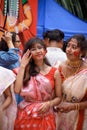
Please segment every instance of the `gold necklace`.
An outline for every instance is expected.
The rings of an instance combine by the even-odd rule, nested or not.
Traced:
[[[76,74],[79,72],[82,64],[82,62],[80,62],[79,66],[76,68],[76,67],[72,69],[76,69],[76,70],[73,74],[65,77],[66,78],[71,77],[69,76],[73,76],[71,81],[70,84],[69,82],[70,86],[68,89],[68,96],[65,89],[63,92],[63,100],[66,100],[70,102],[75,102],[73,101],[77,99],[71,95],[73,94],[71,93],[74,81],[74,79],[78,76]],[[67,74],[66,73],[66,75],[67,75]]]
[[[71,64],[70,64],[71,62],[68,61],[66,62],[66,70],[65,70],[65,74],[63,73],[64,76],[66,80],[66,78],[68,78],[69,76],[73,76],[76,75],[79,72],[80,69],[82,64],[82,61],[80,60],[80,62],[78,62],[79,64],[78,64],[78,67],[77,64],[76,64],[76,66],[74,65],[74,66],[71,66]],[[77,63],[76,61],[75,63]],[[73,63],[73,62],[72,62]]]
[[[68,91],[68,95],[66,90],[63,90],[63,101],[74,102],[76,99],[77,101],[76,96],[75,98],[72,94],[72,90],[74,81],[77,76],[76,73],[75,73],[72,78],[69,84]]]
[[[77,68],[81,65],[82,61],[83,60],[79,60],[77,61],[72,61],[74,62],[70,61],[67,61],[67,65],[73,68]]]

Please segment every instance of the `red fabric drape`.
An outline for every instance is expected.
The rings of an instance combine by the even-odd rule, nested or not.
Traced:
[[[36,36],[37,32],[36,30],[37,22],[37,15],[38,9],[37,11],[38,5],[38,0],[28,0],[28,2],[30,6],[32,14],[32,20],[33,18],[32,23],[29,28],[29,29],[22,31],[24,32],[19,34],[22,42],[23,44],[22,45],[23,47],[25,43],[26,45],[26,43],[31,37]],[[25,20],[25,17],[23,11],[22,4],[21,0],[20,1],[20,8],[19,6],[20,10],[19,15],[19,19],[20,23],[24,18]]]

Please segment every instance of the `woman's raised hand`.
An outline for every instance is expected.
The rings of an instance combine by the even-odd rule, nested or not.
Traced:
[[[26,67],[28,64],[32,56],[32,53],[31,55],[29,48],[26,52],[26,54],[25,52],[21,60],[21,65],[22,67]]]
[[[10,32],[5,31],[4,35],[3,39],[4,37],[4,39],[7,43],[8,45],[9,41],[12,41],[12,33]]]

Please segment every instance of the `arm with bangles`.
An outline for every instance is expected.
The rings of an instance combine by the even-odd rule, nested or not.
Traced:
[[[58,112],[63,112],[65,113],[69,112],[73,110],[80,110],[87,109],[87,101],[75,102],[69,102],[62,100],[62,101],[56,108],[55,106],[55,111]],[[59,71],[58,78],[58,83],[61,87],[62,86],[62,82],[63,82]]]
[[[82,101],[84,102],[74,103],[67,102],[63,102],[57,107],[56,111],[59,112],[59,111],[63,113],[65,113],[75,110],[79,110],[77,111],[87,109],[87,101]]]
[[[63,100],[59,105],[54,107],[54,111],[57,112],[64,112],[65,113],[69,112],[73,110],[80,110],[87,109],[87,101],[83,101],[79,102],[75,103],[77,102],[73,103],[75,102],[67,102]],[[58,73],[58,78],[57,76],[58,80],[58,86],[62,86],[62,82],[63,82],[59,71]]]

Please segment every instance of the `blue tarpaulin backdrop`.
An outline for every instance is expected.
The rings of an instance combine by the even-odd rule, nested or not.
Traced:
[[[65,34],[65,39],[66,39],[75,34],[84,34],[87,38],[87,23],[78,18],[72,14],[70,13],[62,7],[55,2],[57,1],[53,0],[38,0],[38,17],[37,30],[37,34],[41,39],[42,37],[42,35],[44,31],[54,29],[56,29],[54,28],[62,30]]]

